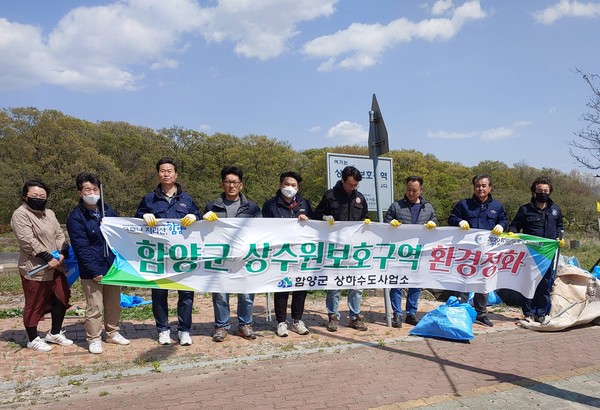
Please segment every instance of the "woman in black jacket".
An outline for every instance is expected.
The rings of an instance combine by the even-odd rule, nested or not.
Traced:
[[[262,207],[262,215],[266,218],[296,218],[300,221],[306,221],[313,216],[312,209],[310,203],[299,194],[299,189],[302,179],[300,175],[291,171],[280,174],[280,187],[277,191],[274,197],[267,200]],[[292,296],[291,311],[292,321],[293,319],[291,330],[301,335],[307,335],[309,331],[301,319],[302,319],[307,291],[294,291]],[[277,336],[284,337],[288,337],[288,329],[286,321],[286,315],[289,292],[276,292],[274,297],[275,313],[278,323],[276,332]]]

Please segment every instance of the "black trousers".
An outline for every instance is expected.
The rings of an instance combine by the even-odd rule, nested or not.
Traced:
[[[305,301],[307,295],[307,291],[296,291],[292,292],[291,313],[292,320],[301,320],[304,311]],[[275,315],[278,323],[286,321],[286,315],[289,292],[275,292],[274,297]]]
[[[474,293],[473,300],[473,306],[476,311],[478,316],[481,315],[485,315],[487,312],[487,303],[488,295],[483,293]],[[468,293],[458,292],[451,292],[452,295],[456,296],[461,298],[462,302],[468,302]]]

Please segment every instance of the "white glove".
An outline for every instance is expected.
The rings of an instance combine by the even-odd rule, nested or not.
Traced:
[[[503,227],[499,224],[498,224],[493,228],[492,233],[495,235],[499,235],[504,231]]]
[[[324,215],[323,218],[324,221],[328,222],[329,225],[333,225],[335,221],[333,216],[331,215]]]
[[[188,214],[180,220],[180,224],[185,227],[187,227],[197,220],[196,216],[192,214]]]
[[[213,222],[218,220],[219,219],[217,215],[217,214],[212,211],[207,211],[203,216],[203,220]]]
[[[143,219],[149,227],[154,227],[157,225],[157,221],[155,216],[151,213],[147,213],[143,215]]]
[[[401,222],[395,219],[394,219],[389,222],[393,227],[399,227],[401,224]]]
[[[470,226],[468,222],[464,220],[461,220],[459,223],[459,227],[463,230],[469,230],[470,228]]]
[[[437,225],[433,220],[432,222],[431,220],[427,222],[424,226],[428,229],[433,229],[437,227]]]

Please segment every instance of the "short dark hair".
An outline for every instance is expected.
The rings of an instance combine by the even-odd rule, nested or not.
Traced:
[[[410,182],[419,182],[420,186],[423,186],[423,178],[419,176],[411,175],[412,176],[408,176],[405,181],[405,184],[407,184]]]
[[[89,182],[94,185],[98,187],[100,187],[101,182],[97,175],[91,173],[83,172],[76,176],[76,186],[78,191],[82,191],[82,187],[85,182]]]
[[[30,187],[39,187],[45,190],[46,192],[46,196],[49,197],[50,195],[50,190],[45,183],[38,179],[33,179],[26,182],[25,183],[22,189],[22,198],[26,197]]]
[[[491,175],[487,174],[477,174],[479,175],[475,175],[472,179],[472,181],[473,187],[477,181],[484,179],[488,179],[490,188],[492,185],[492,179]]]
[[[356,167],[352,166],[346,166],[342,171],[342,180],[345,181],[350,177],[352,177],[358,182],[362,180],[362,176],[360,172]]]
[[[280,174],[280,184],[283,183],[284,179],[289,177],[292,178],[294,178],[297,182],[299,185],[302,181],[302,177],[297,173],[292,171],[288,171]]]
[[[533,182],[531,186],[531,192],[535,194],[536,189],[537,185],[541,184],[545,184],[549,185],[550,191],[551,194],[553,190],[553,186],[550,178],[541,176],[536,178]]]
[[[173,165],[174,169],[174,170],[176,173],[178,168],[177,164],[174,159],[173,159],[169,157],[162,157],[156,164],[156,171],[159,172],[160,166],[164,164],[169,164]]]
[[[231,174],[235,175],[239,178],[242,183],[243,181],[243,172],[239,167],[235,166],[225,166],[221,171],[221,180],[224,181],[226,176]]]

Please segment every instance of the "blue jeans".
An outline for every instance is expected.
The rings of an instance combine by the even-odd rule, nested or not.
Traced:
[[[421,290],[418,288],[407,288],[406,311],[407,315],[416,315],[418,307],[418,302]],[[392,308],[394,315],[403,316],[402,305],[402,288],[391,288],[390,291],[390,300]]]
[[[229,330],[231,326],[229,323],[230,314],[229,297],[229,293],[213,293],[212,295],[215,321],[215,328],[224,327]],[[238,300],[237,307],[238,325],[252,324],[252,319],[254,294],[243,294],[237,294]]]
[[[167,301],[168,297],[168,289],[152,289],[152,309],[158,332],[170,330],[168,318],[168,305]],[[192,312],[194,296],[194,292],[190,291],[178,291],[177,316],[178,314],[178,331],[182,331],[189,332],[192,324]]]
[[[349,316],[352,321],[360,314],[360,306],[363,290],[350,289],[348,295],[348,300]],[[339,309],[338,311],[340,296],[340,290],[327,290],[326,303],[326,307],[329,314],[336,314],[338,318],[340,318]]]

